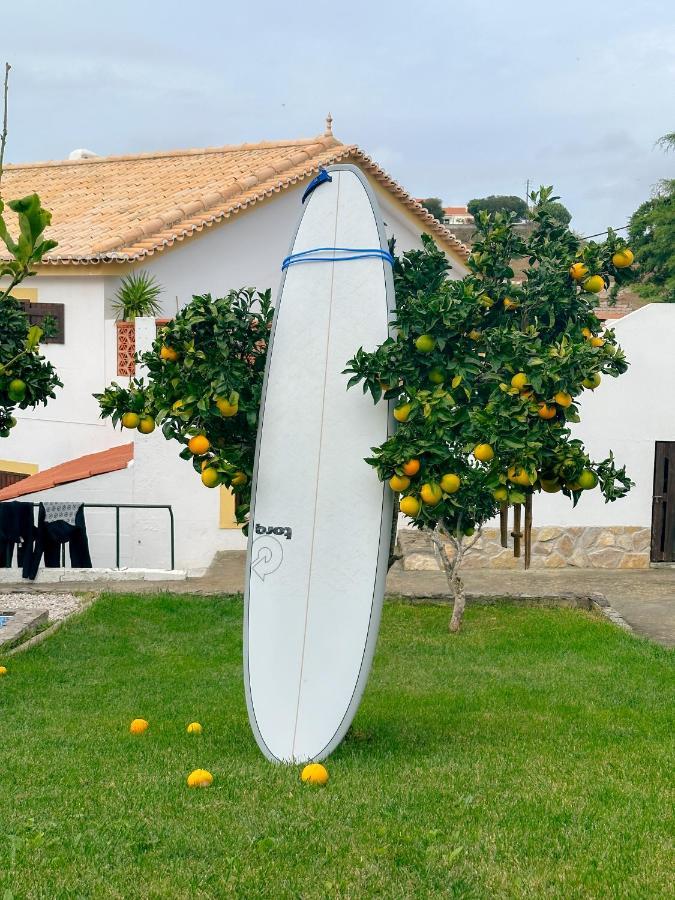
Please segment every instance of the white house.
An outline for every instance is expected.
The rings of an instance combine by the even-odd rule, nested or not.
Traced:
[[[430,234],[449,256],[455,277],[464,275],[468,249],[356,146],[343,144],[333,136],[329,118],[325,134],[314,138],[113,157],[78,156],[86,158],[6,166],[2,194],[10,199],[36,191],[53,215],[49,236],[59,242],[38,273],[14,293],[35,317],[45,312],[58,317],[62,331],[56,342],[44,344],[44,354],[53,362],[65,386],[47,407],[18,414],[19,425],[0,446],[0,499],[58,499],[103,503],[171,505],[175,523],[175,567],[193,572],[205,570],[217,550],[243,546],[243,538],[233,522],[230,496],[203,488],[189,464],[177,457],[179,447],[156,432],[149,437],[117,430],[101,419],[93,395],[114,380],[125,384],[129,355],[119,346],[111,303],[123,275],[144,268],[163,285],[162,315],[169,319],[196,294],[224,295],[231,287],[252,286],[276,290],[306,184],[322,166],[350,161],[364,172],[379,198],[388,234],[395,237],[399,251],[421,246],[420,233]],[[166,509],[120,510],[120,565],[161,569],[169,566],[169,523]],[[91,508],[86,513],[94,567],[115,564],[115,510]],[[152,322],[138,319],[136,349],[147,348],[153,337]]]

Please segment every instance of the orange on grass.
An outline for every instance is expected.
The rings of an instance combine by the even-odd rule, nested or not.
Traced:
[[[192,788],[203,788],[211,786],[213,782],[213,777],[211,773],[203,769],[194,770],[188,777],[187,782],[188,786]]]
[[[420,468],[420,460],[412,458],[403,464],[402,468],[404,473],[409,476],[414,476],[419,472]]]
[[[325,767],[319,763],[310,763],[303,768],[301,774],[301,779],[303,783],[308,784],[324,786],[329,781],[329,776]]]
[[[391,477],[389,481],[389,485],[392,490],[396,492],[401,492],[406,490],[410,485],[410,479],[406,476],[400,476],[395,474]]]
[[[186,730],[188,734],[201,734],[203,730],[202,725],[198,722],[193,722],[188,725]]]
[[[6,667],[4,666],[0,666],[0,677],[5,676],[7,675],[8,671]]]
[[[149,725],[148,721],[138,718],[132,721],[129,728],[130,733],[136,735],[142,734],[148,729]]]

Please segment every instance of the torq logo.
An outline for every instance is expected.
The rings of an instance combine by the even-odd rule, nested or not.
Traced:
[[[261,535],[270,535],[285,536],[288,541],[292,538],[292,530],[290,527],[276,526],[267,526],[256,524],[255,529],[256,534]]]

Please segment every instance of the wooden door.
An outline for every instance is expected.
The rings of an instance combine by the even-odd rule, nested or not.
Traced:
[[[651,557],[651,562],[675,562],[675,442],[656,441],[655,448],[654,486],[653,491]]]

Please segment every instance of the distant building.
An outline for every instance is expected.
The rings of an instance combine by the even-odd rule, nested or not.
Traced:
[[[449,206],[444,208],[444,214],[443,223],[446,225],[474,225],[474,218],[468,211],[467,206]]]

